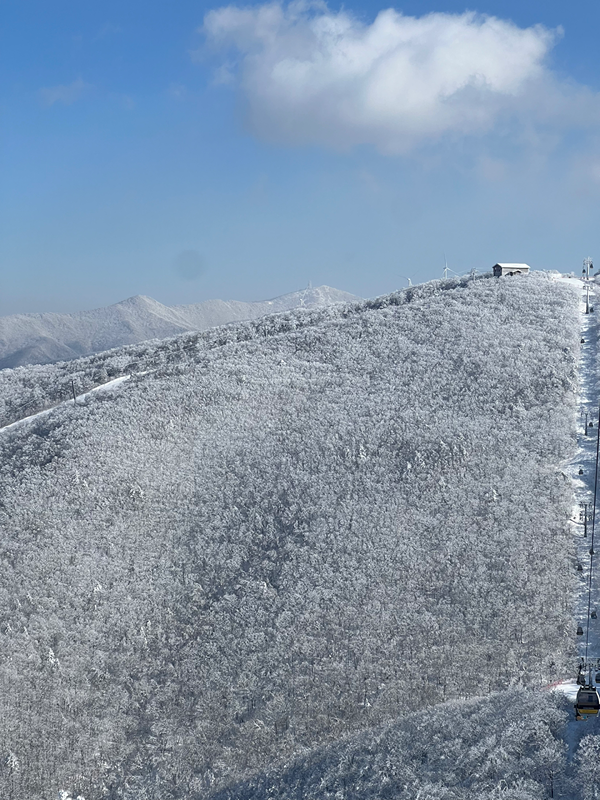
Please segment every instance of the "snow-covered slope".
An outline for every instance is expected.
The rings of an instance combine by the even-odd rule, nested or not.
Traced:
[[[264,315],[299,308],[319,308],[327,305],[358,300],[354,295],[326,286],[322,286],[291,293],[268,301],[250,302],[211,300],[196,304],[168,307],[148,297],[136,296],[108,307],[72,314],[57,314],[53,313],[14,315],[0,318],[0,369],[11,368],[22,365],[51,363],[146,340],[169,337],[185,331],[203,330],[236,321],[260,318]]]
[[[61,789],[91,800],[193,800],[306,751],[448,701],[477,696],[517,684],[540,685],[564,678],[574,637],[570,602],[577,582],[570,528],[571,486],[561,469],[573,452],[578,298],[571,288],[534,275],[518,280],[485,278],[431,283],[371,301],[281,313],[167,340],[133,345],[61,364],[28,367],[0,372],[0,394],[6,424],[62,401],[47,413],[0,432],[0,797],[52,798]],[[126,374],[132,378],[88,395],[78,404],[66,401],[74,380],[78,394]]]
[[[571,789],[577,787],[582,770],[579,763],[569,765],[562,738],[567,704],[547,693],[510,690],[484,698],[441,705],[424,713],[411,715],[394,724],[373,729],[303,755],[290,763],[285,763],[211,796],[211,800],[380,800],[538,800],[551,797],[575,800]],[[600,776],[600,764],[596,763],[589,766]],[[588,754],[597,761],[599,748]]]

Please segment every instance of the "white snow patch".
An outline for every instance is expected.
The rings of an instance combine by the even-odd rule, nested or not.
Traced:
[[[33,420],[38,419],[49,414],[56,408],[74,404],[72,399],[57,404],[52,407],[28,416],[0,428],[0,433],[22,426]],[[112,380],[104,384],[102,384],[80,395],[76,395],[75,404],[83,403],[88,397],[95,393],[102,392],[115,388],[131,378],[131,375],[126,375]]]

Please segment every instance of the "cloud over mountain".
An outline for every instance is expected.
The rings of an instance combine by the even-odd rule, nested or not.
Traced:
[[[208,12],[202,29],[210,45],[228,53],[236,50],[239,58],[237,77],[247,104],[247,120],[252,130],[262,138],[288,144],[318,144],[341,149],[368,143],[387,153],[405,152],[417,144],[447,134],[480,134],[492,130],[501,117],[519,114],[532,104],[523,99],[551,95],[557,101],[557,83],[544,61],[560,32],[538,25],[523,30],[511,22],[470,12],[459,14],[433,13],[418,18],[405,16],[392,9],[382,10],[370,25],[344,11],[332,12],[323,4],[293,3],[287,6],[273,3],[249,8],[229,6]],[[541,113],[537,100],[534,109],[526,113]]]

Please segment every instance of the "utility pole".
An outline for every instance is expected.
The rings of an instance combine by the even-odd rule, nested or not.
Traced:
[[[580,413],[582,420],[585,415],[584,431],[585,435],[589,437],[589,429],[594,427],[594,423],[589,418],[589,412],[581,409]]]
[[[591,258],[588,257],[583,260],[583,269],[582,273],[585,277],[586,289],[586,314],[590,314],[589,295],[589,286],[590,270],[593,269],[593,262]]]
[[[580,507],[584,509],[580,514],[580,520],[582,520],[584,525],[584,538],[587,538],[587,523],[591,520],[591,516],[588,511],[590,503],[579,503]]]
[[[588,314],[590,313],[589,294],[589,283],[590,282],[586,281],[586,308],[585,313]]]

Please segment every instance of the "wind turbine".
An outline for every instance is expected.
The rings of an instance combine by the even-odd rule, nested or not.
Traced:
[[[443,275],[444,279],[448,279],[448,273],[453,273],[451,274],[458,276],[456,277],[460,277],[459,274],[447,266],[447,262],[446,257],[444,252],[444,265],[445,263]]]

